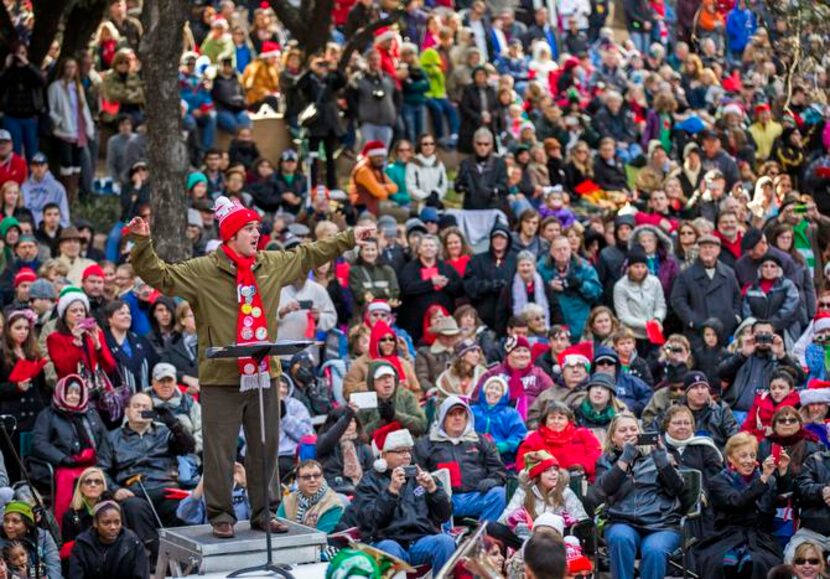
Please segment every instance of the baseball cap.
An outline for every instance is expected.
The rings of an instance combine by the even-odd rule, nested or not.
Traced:
[[[37,152],[32,158],[31,163],[33,165],[39,164],[38,165],[49,163],[47,158],[46,155],[41,152]]]
[[[377,379],[386,376],[395,376],[396,374],[395,369],[390,365],[384,364],[375,370],[372,378]]]
[[[9,131],[4,129],[0,129],[0,141],[11,141],[12,139],[11,135]]]
[[[153,380],[159,381],[165,378],[172,378],[174,381],[176,378],[176,368],[170,363],[163,362],[155,365],[153,369],[153,373],[152,376]]]

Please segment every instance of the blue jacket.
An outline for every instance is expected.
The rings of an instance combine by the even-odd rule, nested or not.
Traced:
[[[828,375],[825,359],[825,353],[823,347],[813,343],[809,343],[805,351],[805,360],[809,374],[807,379],[808,381],[813,379],[826,380]]]
[[[482,395],[477,403],[473,404],[471,408],[475,419],[475,429],[479,434],[491,436],[502,457],[509,456],[514,457],[519,446],[527,434],[527,429],[518,411],[509,405],[509,393],[506,393],[499,402],[492,406],[487,403]]]
[[[726,25],[726,31],[729,50],[733,53],[742,53],[748,43],[750,38],[755,32],[757,28],[757,20],[755,15],[749,8],[739,9],[737,0],[734,8],[727,14]]]
[[[601,355],[613,357],[616,363],[616,396],[620,400],[627,406],[629,410],[639,417],[653,394],[653,390],[641,379],[633,375],[623,371],[621,362],[616,352],[610,348],[603,346],[598,346],[595,351],[594,356],[595,359]],[[596,368],[592,368],[592,373],[596,372]]]
[[[131,331],[140,336],[145,336],[150,333],[152,329],[146,308],[141,307],[139,297],[132,291],[127,292],[119,298],[129,306],[132,319]]]
[[[563,280],[566,286],[565,290],[557,293],[561,309],[564,315],[566,325],[569,327],[574,340],[579,340],[592,307],[599,302],[603,291],[596,270],[586,260],[573,255],[567,271],[564,275],[558,273],[553,259],[549,256],[543,256],[537,264],[537,270],[546,284],[556,277]]]

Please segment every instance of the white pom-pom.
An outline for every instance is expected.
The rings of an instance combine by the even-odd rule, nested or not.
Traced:
[[[386,460],[382,458],[378,458],[373,462],[373,466],[374,470],[380,473],[386,472],[388,468],[388,464]]]

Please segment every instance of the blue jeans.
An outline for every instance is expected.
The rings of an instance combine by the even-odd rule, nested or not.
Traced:
[[[211,111],[197,118],[190,113],[186,114],[183,120],[183,127],[188,131],[192,131],[198,128],[201,130],[201,148],[205,151],[213,147],[217,124],[216,111]]]
[[[457,136],[459,129],[459,118],[455,106],[446,98],[429,98],[425,103],[430,112],[433,128],[434,135],[438,139],[442,138],[444,134],[444,126],[443,119],[445,115],[448,122],[450,135]]]
[[[635,31],[629,30],[629,36],[636,49],[642,54],[648,54],[651,35],[651,31]]]
[[[414,144],[417,138],[423,131],[423,121],[424,109],[423,105],[414,105],[403,103],[401,111],[401,115],[403,119],[405,128],[405,138]]]
[[[369,142],[375,140],[383,142],[386,147],[389,148],[393,138],[394,128],[391,126],[376,125],[371,123],[362,123],[360,126],[362,141],[364,145]]]
[[[247,112],[243,110],[235,113],[228,110],[217,110],[217,124],[220,129],[235,136],[239,130],[245,128],[250,128],[252,124]]]
[[[636,143],[630,143],[626,148],[617,146],[617,154],[621,162],[625,164],[629,164],[643,154],[641,146]]]
[[[453,512],[455,516],[477,518],[480,520],[496,521],[504,510],[506,506],[506,498],[505,489],[502,485],[490,489],[487,493],[471,492],[458,494],[454,493],[452,497]]]
[[[634,579],[634,566],[638,550],[641,554],[641,561],[639,569],[639,575],[641,579],[662,579],[666,574],[668,556],[680,545],[681,537],[679,533],[668,531],[662,531],[642,534],[629,525],[618,523],[614,523],[605,531],[605,539],[609,547],[610,555],[611,576],[617,579]]]
[[[454,540],[449,535],[443,534],[424,536],[409,546],[408,552],[396,541],[387,539],[374,544],[374,547],[401,559],[412,565],[422,565],[427,564],[431,566],[434,576],[451,557],[456,547]]]
[[[6,115],[3,120],[3,126],[11,134],[13,145],[13,149],[16,154],[22,155],[25,148],[25,156],[27,163],[30,163],[32,158],[38,151],[38,118],[35,116],[27,118],[19,118]]]

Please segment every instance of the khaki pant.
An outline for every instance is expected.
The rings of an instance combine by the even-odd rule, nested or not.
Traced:
[[[212,523],[236,521],[232,502],[233,480],[233,467],[237,453],[237,444],[240,425],[244,430],[247,446],[245,462],[249,497],[252,511],[252,520],[268,521],[273,513],[268,508],[279,495],[276,489],[279,422],[278,383],[272,380],[270,388],[262,392],[265,412],[267,469],[268,477],[267,486],[262,476],[262,447],[261,443],[258,390],[241,393],[238,386],[206,386],[202,388],[200,396],[204,445],[204,489],[208,521]],[[267,487],[269,491],[267,501],[263,490]]]

